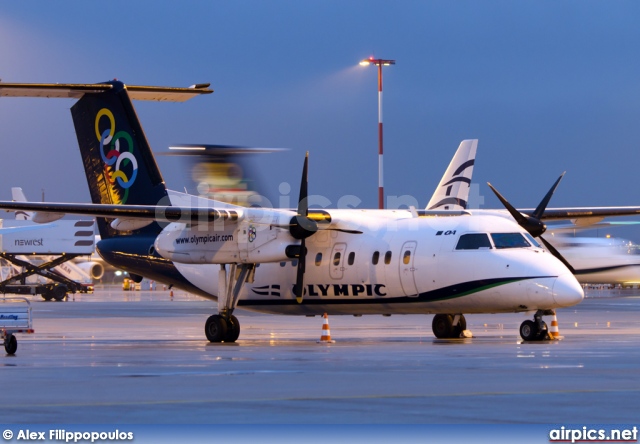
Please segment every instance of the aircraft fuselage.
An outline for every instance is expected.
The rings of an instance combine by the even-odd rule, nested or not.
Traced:
[[[515,312],[557,308],[577,304],[583,297],[582,289],[575,279],[557,259],[534,244],[517,224],[503,217],[470,215],[443,217],[414,217],[407,211],[327,210],[330,215],[352,227],[359,227],[361,235],[322,229],[308,239],[303,302],[298,304],[293,293],[296,277],[296,260],[282,257],[285,248],[291,244],[291,237],[286,229],[243,221],[209,231],[195,225],[173,223],[165,227],[155,244],[160,255],[181,258],[180,249],[186,246],[201,259],[220,257],[221,252],[238,255],[238,264],[265,251],[270,262],[260,261],[253,280],[243,285],[237,306],[261,312],[297,315],[338,314],[481,313]],[[163,260],[168,268],[178,271],[166,275],[174,284],[215,300],[218,295],[218,263],[198,264]],[[163,259],[144,258],[145,254],[129,255],[130,261],[140,261],[141,269],[136,269],[135,262],[129,264],[128,271],[148,276],[146,261]],[[490,235],[508,233],[521,239],[519,246],[498,246]],[[487,246],[460,245],[460,237],[467,234],[486,235]],[[107,261],[111,252],[106,252],[102,243],[99,248]]]

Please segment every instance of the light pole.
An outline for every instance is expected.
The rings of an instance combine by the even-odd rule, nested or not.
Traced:
[[[382,87],[383,83],[382,78],[382,67],[384,66],[395,65],[396,61],[395,60],[375,59],[373,56],[361,61],[359,65],[367,66],[372,64],[378,66],[378,113],[379,121],[378,125],[379,153],[379,174],[378,195],[379,209],[384,209],[384,196],[383,173],[383,129],[382,106]]]

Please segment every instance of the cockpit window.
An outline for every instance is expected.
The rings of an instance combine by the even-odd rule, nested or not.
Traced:
[[[531,247],[531,245],[525,238],[521,233],[491,233],[494,244],[497,249],[514,248],[524,248]]]
[[[488,237],[486,233],[473,233],[461,235],[459,240],[456,246],[456,250],[475,250],[483,248],[491,248],[491,244]]]
[[[541,245],[528,233],[524,233],[525,236],[533,246],[540,248],[541,248]]]

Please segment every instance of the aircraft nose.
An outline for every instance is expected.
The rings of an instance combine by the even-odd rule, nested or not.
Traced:
[[[552,294],[556,303],[563,307],[567,307],[575,305],[582,301],[584,297],[583,289],[573,275],[569,274],[563,274],[557,278],[553,286]]]

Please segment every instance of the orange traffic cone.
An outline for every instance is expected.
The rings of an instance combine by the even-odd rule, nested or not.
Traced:
[[[560,335],[559,330],[557,319],[555,312],[554,312],[551,323],[548,333],[550,338],[555,340],[562,339]]]
[[[335,341],[331,339],[330,331],[329,326],[328,317],[326,313],[324,313],[323,318],[324,318],[321,337],[319,341],[316,342],[321,343],[335,343]]]

